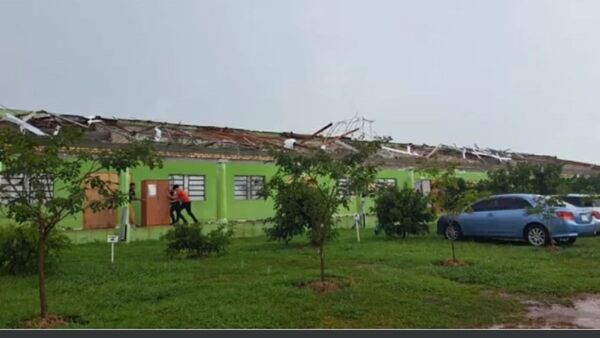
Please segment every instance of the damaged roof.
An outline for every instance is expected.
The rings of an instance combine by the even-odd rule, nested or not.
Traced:
[[[0,109],[0,125],[15,125],[15,121],[6,119],[7,114],[15,116],[20,127],[28,130],[31,125],[49,135],[59,133],[61,128],[68,126],[74,126],[84,131],[84,140],[81,146],[94,147],[107,147],[139,140],[150,140],[155,141],[160,152],[167,157],[177,157],[211,159],[250,160],[267,161],[271,159],[267,150],[277,147],[293,148],[298,151],[306,151],[324,149],[334,152],[346,152],[354,150],[353,145],[364,137],[358,128],[336,129],[337,125],[331,123],[320,128],[311,134],[284,132],[256,131],[236,128],[192,125],[143,120],[74,115],[68,114],[57,114],[45,111],[28,111],[8,109]],[[553,156],[538,155],[478,147],[460,147],[453,145],[433,145],[389,142],[377,154],[383,166],[400,168],[407,167],[427,167],[442,162],[453,162],[462,170],[490,170],[506,163],[524,162],[545,164],[552,163],[563,165],[563,171],[567,174],[585,174],[600,173],[600,167],[593,164],[559,159]]]

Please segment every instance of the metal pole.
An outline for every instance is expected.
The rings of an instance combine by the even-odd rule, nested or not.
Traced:
[[[111,243],[111,264],[115,263],[114,262],[114,243]]]

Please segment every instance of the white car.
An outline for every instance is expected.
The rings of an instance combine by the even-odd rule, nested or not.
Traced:
[[[598,196],[582,194],[570,194],[561,197],[564,201],[577,207],[584,208],[591,208],[593,217],[597,225],[596,229],[597,233],[600,232],[600,197]]]

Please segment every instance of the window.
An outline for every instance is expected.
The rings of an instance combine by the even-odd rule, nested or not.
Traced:
[[[0,175],[0,201],[2,204],[6,204],[11,201],[17,199],[23,195],[23,191],[25,187],[24,177],[21,175],[13,177],[8,177],[4,175]]]
[[[338,194],[342,196],[352,196],[356,195],[352,188],[351,183],[348,178],[340,178],[342,179],[338,179],[337,183],[338,189]]]
[[[600,200],[596,199],[593,199],[593,197],[587,196],[566,196],[561,199],[568,203],[578,207],[596,207],[600,206]]]
[[[54,194],[54,179],[48,175],[42,175],[34,177],[27,177],[23,175],[18,175],[11,177],[7,177],[4,175],[0,175],[0,203],[5,204],[18,198],[22,197],[26,197],[31,201],[35,201],[40,197],[37,192],[42,193],[43,200],[46,201],[52,199]]]
[[[234,176],[234,198],[237,200],[256,200],[261,198],[260,193],[263,188],[265,180],[265,176]]]
[[[425,195],[426,195],[430,194],[431,190],[431,181],[429,180],[416,180],[415,183],[415,190],[420,192]]]
[[[584,206],[584,202],[582,198],[573,196],[568,196],[562,198],[564,201],[568,203],[578,207],[582,207]]]
[[[502,197],[497,199],[497,206],[496,210],[519,210],[524,209],[531,208],[532,206],[529,202],[521,198],[515,197]]]
[[[202,201],[206,199],[205,192],[205,175],[193,175],[171,174],[169,176],[170,186],[177,185],[181,186],[185,190],[187,191],[189,196],[192,201]]]
[[[471,205],[471,211],[475,212],[490,211],[495,210],[496,203],[496,199],[486,199],[477,202]]]
[[[397,182],[395,178],[378,178],[376,182],[378,188],[391,187],[395,187],[397,186]]]

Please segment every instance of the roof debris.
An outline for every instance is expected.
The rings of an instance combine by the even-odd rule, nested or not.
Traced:
[[[6,109],[3,120],[38,135],[57,135],[64,126],[69,125],[83,128],[85,144],[94,147],[108,147],[131,142],[135,140],[151,140],[160,145],[164,154],[177,157],[185,156],[197,158],[217,158],[222,157],[242,159],[267,159],[269,149],[292,149],[300,152],[321,149],[333,152],[357,151],[355,145],[359,142],[378,138],[372,127],[373,121],[357,115],[350,119],[326,124],[310,135],[291,132],[279,133],[210,126],[202,126],[130,119],[106,118],[98,115],[84,116],[51,113],[43,110],[34,112]],[[434,146],[390,142],[383,146],[377,155],[392,166],[399,167],[419,166],[428,161],[451,161],[468,170],[479,170],[496,166],[508,162],[522,161],[542,163],[562,163],[565,167],[565,172],[581,173],[600,172],[600,167],[591,164],[572,161],[560,160],[554,157],[513,152],[509,149],[499,150],[484,148],[475,145],[468,147],[440,144]],[[0,120],[0,125],[7,124]]]

